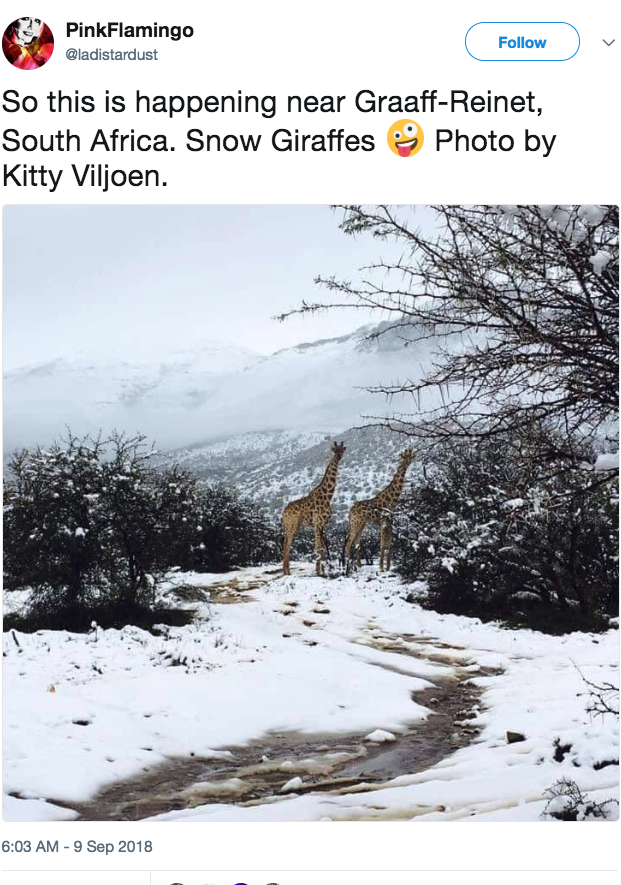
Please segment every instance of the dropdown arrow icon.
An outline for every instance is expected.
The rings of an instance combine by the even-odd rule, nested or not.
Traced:
[[[609,42],[603,38],[602,38],[604,43],[608,46],[610,46],[615,42],[615,38],[614,38]]]

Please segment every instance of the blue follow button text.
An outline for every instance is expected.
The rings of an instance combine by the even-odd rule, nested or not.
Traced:
[[[477,22],[466,32],[465,43],[468,53],[478,61],[565,61],[575,56],[580,46],[580,35],[574,26],[565,22]]]

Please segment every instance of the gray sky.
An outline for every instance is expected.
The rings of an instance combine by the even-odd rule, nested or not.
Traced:
[[[315,300],[323,294],[313,283],[314,276],[336,274],[352,279],[359,265],[390,250],[370,237],[348,238],[338,228],[339,216],[322,206],[9,206],[4,209],[4,278],[3,337],[5,370],[84,350],[151,355],[160,344],[190,345],[202,339],[220,339],[266,353],[301,342],[347,332],[370,320],[360,312],[334,312],[320,316],[277,323],[270,317],[305,300]]]

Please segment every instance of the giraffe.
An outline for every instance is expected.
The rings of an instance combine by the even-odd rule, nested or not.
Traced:
[[[325,573],[324,563],[327,549],[324,530],[332,514],[330,503],[335,490],[338,467],[346,448],[344,442],[332,444],[333,455],[328,465],[322,480],[308,495],[287,504],[283,512],[284,543],[283,548],[283,574],[290,575],[290,549],[296,534],[303,525],[313,526],[315,531],[316,575],[321,575]]]
[[[372,498],[355,502],[349,511],[349,531],[345,549],[345,564],[348,569],[357,553],[357,566],[361,565],[360,552],[360,540],[365,527],[369,523],[379,524],[380,529],[380,558],[379,563],[380,571],[390,569],[391,563],[391,552],[393,539],[392,524],[394,510],[401,495],[406,473],[414,458],[414,452],[410,449],[406,449],[400,456],[400,463],[390,483]]]

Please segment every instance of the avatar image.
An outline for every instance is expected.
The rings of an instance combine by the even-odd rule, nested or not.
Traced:
[[[388,145],[395,154],[401,157],[410,157],[419,152],[423,145],[424,139],[424,134],[422,129],[412,119],[402,119],[395,122],[388,131],[387,138]]]
[[[49,27],[39,18],[31,16],[24,16],[12,22],[3,34],[2,47],[5,58],[15,67],[24,70],[35,70],[45,65],[52,55],[54,48],[54,37]]]

